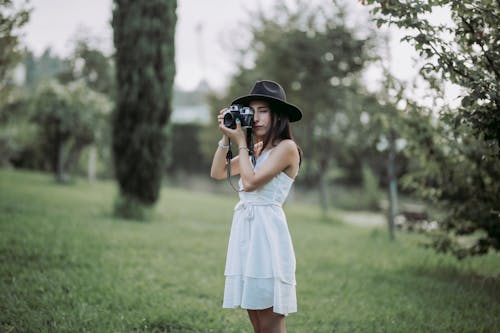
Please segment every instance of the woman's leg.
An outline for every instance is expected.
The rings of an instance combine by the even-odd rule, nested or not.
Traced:
[[[248,314],[254,330],[254,333],[261,333],[259,326],[259,319],[258,315],[257,310],[247,310]]]
[[[256,332],[263,333],[286,333],[285,319],[285,315],[278,314],[273,312],[273,307],[262,310],[256,310],[258,319],[259,331]]]

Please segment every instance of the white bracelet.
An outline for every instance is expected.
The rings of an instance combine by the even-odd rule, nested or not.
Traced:
[[[239,150],[243,149],[248,151],[249,153],[249,151],[248,147],[244,146],[240,146],[239,149]]]
[[[231,147],[228,145],[224,145],[220,140],[218,143],[218,147],[222,149],[228,149]]]

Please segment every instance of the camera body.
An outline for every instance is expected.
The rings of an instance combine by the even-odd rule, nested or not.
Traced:
[[[245,106],[238,104],[232,104],[223,114],[223,122],[224,126],[232,129],[236,129],[236,119],[240,119],[241,127],[244,128],[252,128],[254,124],[254,112],[253,108],[249,106]]]

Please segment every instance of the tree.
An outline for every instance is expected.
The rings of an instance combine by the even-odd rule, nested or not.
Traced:
[[[19,29],[28,22],[30,11],[25,8],[16,8],[11,0],[0,0],[0,43],[1,47],[0,52],[0,105],[8,102],[7,99],[10,81],[9,72],[18,62],[21,56],[21,52],[19,49]]]
[[[19,166],[26,167],[28,163],[30,167],[41,167],[43,159],[39,155],[41,154],[36,154],[34,149],[27,149],[27,147],[34,146],[36,142],[36,128],[30,121],[29,104],[29,100],[25,98],[16,90],[10,92],[9,103],[0,106],[0,166],[3,167]],[[30,161],[26,163],[27,154],[31,156]]]
[[[60,82],[64,83],[79,80],[84,80],[88,87],[97,92],[105,94],[114,99],[115,88],[114,65],[112,57],[106,55],[100,50],[91,44],[91,37],[81,37],[76,42],[75,48],[71,55],[67,61],[68,65],[66,69],[59,72],[57,76]]]
[[[27,91],[29,95],[36,91],[37,87],[44,82],[56,78],[63,73],[70,70],[69,63],[66,59],[61,58],[54,54],[52,48],[47,47],[41,55],[37,57],[32,52],[28,50],[25,52],[23,62],[26,72],[24,87]]]
[[[111,103],[107,97],[90,89],[82,81],[63,86],[53,81],[49,81],[39,89],[33,100],[33,119],[39,128],[40,139],[50,159],[51,168],[58,182],[67,182],[72,171],[78,160],[83,149],[94,142],[104,126],[106,114],[111,111]]]
[[[117,93],[113,124],[113,150],[115,174],[119,184],[121,196],[117,202],[116,213],[122,217],[142,218],[147,211],[158,199],[162,175],[165,165],[165,145],[166,139],[165,128],[171,113],[172,88],[175,72],[174,54],[174,39],[176,19],[176,0],[133,1],[115,0],[112,23],[114,30]]]
[[[36,130],[41,124],[29,120],[36,117],[30,114],[37,111],[35,107],[30,113],[29,104],[33,104],[31,100],[40,99],[40,92],[50,87],[63,94],[68,94],[78,86],[85,96],[94,99],[92,95],[87,94],[88,89],[98,92],[99,99],[107,98],[100,93],[107,94],[110,99],[114,90],[114,80],[112,60],[97,49],[90,46],[89,42],[90,38],[82,38],[77,40],[75,48],[68,58],[64,59],[54,55],[51,49],[47,48],[40,56],[36,57],[29,50],[25,51],[23,62],[26,74],[24,83],[17,86],[11,97],[11,103],[3,108],[0,124],[5,127],[0,139],[3,162],[18,167],[42,170],[55,170],[54,161],[48,161],[47,156],[51,155],[53,141],[39,138],[36,134]],[[111,174],[110,134],[107,128],[110,115],[102,110],[98,112],[82,109],[83,115],[78,115],[79,120],[91,115],[91,120],[96,122],[92,131],[92,146],[85,145],[84,151],[74,150],[74,163],[79,162],[81,155],[85,155],[87,149],[94,158],[88,158],[97,164],[97,155],[102,165],[100,172]],[[55,89],[54,83],[46,83],[55,80],[64,85],[65,89]],[[60,179],[65,178],[68,171],[61,169]],[[69,173],[74,173],[75,165],[69,162],[71,170]],[[95,165],[88,164],[90,170],[96,170]],[[64,111],[61,115],[66,114],[70,111]]]
[[[367,4],[375,4],[372,10],[378,25],[393,24],[408,31],[403,40],[411,43],[425,61],[420,72],[434,90],[441,91],[441,81],[447,81],[463,87],[462,105],[457,108],[444,107],[440,109],[439,123],[426,126],[415,123],[413,128],[408,128],[414,135],[412,150],[419,160],[421,169],[406,180],[407,184],[416,190],[424,197],[440,204],[446,213],[439,223],[443,232],[436,235],[432,244],[438,251],[451,252],[460,259],[468,255],[485,254],[491,249],[500,251],[500,186],[498,182],[500,175],[500,49],[497,44],[500,37],[500,7],[498,1],[448,0],[367,0]],[[428,16],[435,10],[442,7],[450,11],[451,24],[433,24]],[[470,236],[470,246],[464,246],[463,238],[466,234]]]
[[[60,71],[57,75],[58,80],[64,84],[76,81],[82,81],[91,89],[97,92],[105,95],[114,101],[115,99],[115,90],[114,59],[110,56],[108,56],[95,46],[94,38],[86,33],[82,33],[76,40],[74,49],[71,55],[65,61],[65,70]],[[95,179],[98,169],[97,165],[102,165],[99,173],[107,177],[112,177],[111,139],[111,134],[109,129],[111,129],[110,119],[106,119],[103,123],[107,128],[103,128],[99,132],[93,145],[89,147],[88,154],[87,173],[89,181]]]

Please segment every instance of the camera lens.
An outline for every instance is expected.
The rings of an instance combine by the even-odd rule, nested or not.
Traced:
[[[235,120],[232,113],[229,111],[227,111],[224,115],[223,122],[224,126],[228,127],[233,129],[237,127],[236,126]]]

